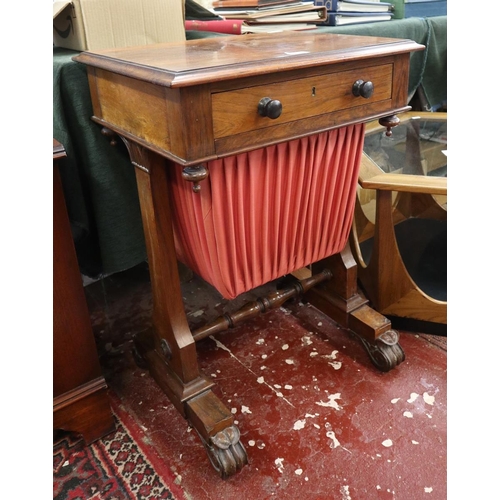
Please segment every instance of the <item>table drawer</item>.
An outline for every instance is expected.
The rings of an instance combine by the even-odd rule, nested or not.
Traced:
[[[281,82],[272,83],[215,93],[212,94],[212,109],[214,138],[217,139],[313,117],[391,99],[393,79],[393,64],[375,65],[351,70],[304,77]],[[276,120],[258,114],[258,102],[265,97],[278,100],[282,103],[282,113]],[[356,80],[371,81],[374,87],[374,93],[368,98],[353,95],[352,90],[353,85]]]

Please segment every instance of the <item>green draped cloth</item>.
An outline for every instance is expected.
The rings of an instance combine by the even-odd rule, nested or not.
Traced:
[[[102,274],[110,274],[130,268],[147,259],[134,169],[122,142],[118,139],[115,147],[111,146],[109,140],[101,134],[101,127],[90,119],[93,113],[85,65],[75,62],[71,59],[77,52],[59,48],[53,50],[53,137],[63,145],[68,157],[60,162],[60,171],[81,272],[87,276],[96,277]]]
[[[77,52],[54,47],[53,56],[53,135],[65,148],[68,157],[60,161],[60,171],[81,272],[87,276],[94,277],[112,274],[132,267],[146,260],[146,252],[134,169],[122,142],[118,140],[116,146],[111,146],[109,141],[101,132],[101,127],[91,120],[92,108],[85,66],[71,60]],[[426,46],[426,50],[412,54],[410,73],[410,97],[420,84],[430,104],[435,107],[446,101],[446,16],[425,19],[415,18],[341,27],[320,27],[320,31],[411,39]],[[221,35],[199,32],[186,32],[187,39]]]

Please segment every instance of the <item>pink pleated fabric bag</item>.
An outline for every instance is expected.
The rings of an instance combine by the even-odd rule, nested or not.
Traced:
[[[182,179],[181,170],[176,168],[169,169],[177,258],[217,289],[222,296],[229,299],[251,289],[341,251],[347,242],[353,215],[358,174],[364,139],[364,124],[357,124],[214,161],[208,163],[209,177],[201,183],[201,192],[193,193],[192,184]]]

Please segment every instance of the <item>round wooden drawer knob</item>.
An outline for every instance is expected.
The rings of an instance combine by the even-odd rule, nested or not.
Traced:
[[[282,111],[282,103],[278,100],[274,100],[268,97],[263,97],[259,102],[258,107],[258,111],[259,115],[272,119],[276,119],[281,115]]]
[[[368,98],[372,96],[374,91],[374,84],[370,81],[356,80],[353,85],[352,90],[353,95],[357,97],[360,96],[364,98]]]

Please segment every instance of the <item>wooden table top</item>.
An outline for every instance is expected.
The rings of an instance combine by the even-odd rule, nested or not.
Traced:
[[[132,75],[136,78],[160,85],[171,87],[180,87],[249,76],[253,76],[350,61],[355,61],[392,54],[405,53],[426,48],[411,40],[325,33],[297,32],[289,32],[284,37],[282,33],[207,38],[175,43],[150,45],[81,53],[73,58],[78,62],[124,75]]]

